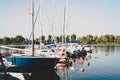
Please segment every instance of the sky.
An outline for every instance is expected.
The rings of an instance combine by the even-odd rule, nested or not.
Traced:
[[[42,34],[47,36],[47,35],[51,34],[52,30],[52,25],[53,27],[53,34],[56,35],[61,35],[62,33],[62,28],[64,24],[64,7],[66,6],[65,20],[65,24],[67,28],[65,33],[70,35],[74,33],[78,36],[76,37],[88,35],[89,34],[94,35],[98,35],[98,36],[107,34],[120,35],[120,0],[54,0],[54,5],[55,7],[53,9],[53,0],[36,0],[35,3],[35,17],[36,21],[35,28],[35,37],[37,37]],[[32,22],[31,18],[32,14],[31,3],[32,0],[0,0],[0,38],[5,37],[14,37],[17,35],[21,35],[27,38],[29,38],[32,31]],[[39,13],[38,11],[39,7],[40,4],[40,8]],[[36,19],[37,11],[38,13],[38,15]]]

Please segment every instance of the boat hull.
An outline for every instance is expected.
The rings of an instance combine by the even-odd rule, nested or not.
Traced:
[[[41,70],[47,70],[45,69],[50,70],[54,69],[54,68],[58,62],[59,60],[59,58],[47,58],[33,57],[27,57],[23,56],[25,57],[17,56],[10,56],[6,57],[7,61],[12,63],[13,66],[14,64],[15,69],[20,69],[26,72],[31,72]]]

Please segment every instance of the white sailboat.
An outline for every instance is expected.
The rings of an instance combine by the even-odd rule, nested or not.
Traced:
[[[13,64],[15,68],[20,69],[21,69],[26,72],[33,72],[38,71],[44,69],[50,69],[48,70],[53,69],[54,69],[54,68],[58,62],[59,60],[59,58],[54,56],[55,57],[52,57],[44,55],[44,56],[41,54],[37,55],[36,52],[38,51],[34,49],[35,45],[34,47],[34,28],[35,24],[34,19],[34,0],[32,0],[32,48],[29,50],[25,49],[22,51],[28,51],[28,54],[27,52],[23,55],[17,56],[11,55],[13,56],[6,56],[6,59],[7,61],[12,63],[12,66]],[[41,52],[43,51],[38,50]]]

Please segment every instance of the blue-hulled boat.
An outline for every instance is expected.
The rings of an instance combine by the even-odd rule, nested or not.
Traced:
[[[8,56],[6,57],[7,61],[8,61],[12,63],[13,68],[20,69],[26,72],[30,72],[42,70],[53,70],[57,63],[58,63],[59,59],[60,58],[55,58],[41,57],[35,57],[29,56],[31,57],[27,56]]]

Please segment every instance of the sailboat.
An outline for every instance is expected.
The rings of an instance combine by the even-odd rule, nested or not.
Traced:
[[[20,69],[26,72],[33,72],[37,71],[38,72],[40,70],[49,70],[54,69],[54,68],[58,62],[60,58],[58,57],[53,57],[36,55],[35,54],[34,46],[35,48],[34,43],[34,23],[35,25],[34,20],[34,0],[32,0],[32,52],[31,50],[32,54],[33,55],[26,55],[28,54],[21,56],[23,55],[19,56],[6,56],[6,60],[9,62],[11,62],[13,66],[11,66],[17,68],[15,69]]]

